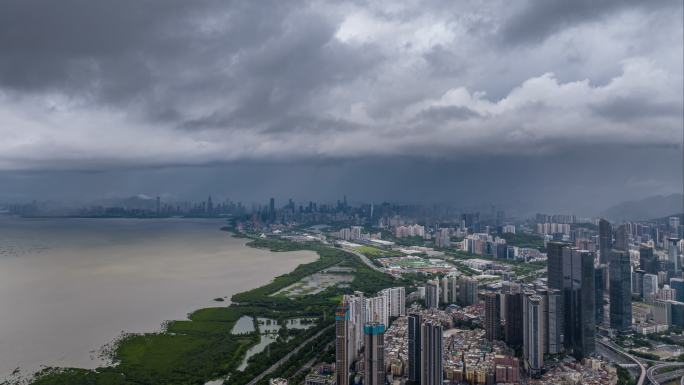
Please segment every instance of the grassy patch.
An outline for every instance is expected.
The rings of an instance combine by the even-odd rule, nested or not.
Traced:
[[[370,258],[388,257],[397,256],[403,256],[404,254],[400,252],[392,250],[384,250],[379,248],[368,246],[360,246],[353,248],[357,251],[366,256]]]
[[[74,369],[48,369],[38,374],[32,383],[42,385],[87,385],[202,384],[208,380],[231,375],[231,384],[241,385],[276,361],[311,335],[332,322],[334,309],[342,294],[358,290],[371,294],[389,286],[408,285],[403,279],[398,281],[385,274],[374,271],[361,262],[356,256],[343,250],[329,247],[316,243],[303,244],[277,239],[254,239],[249,245],[278,251],[311,250],[317,252],[320,258],[312,263],[301,265],[290,273],[278,277],[268,284],[233,296],[234,303],[227,307],[217,307],[201,309],[189,315],[188,319],[169,322],[164,332],[128,335],[118,342],[112,356],[117,365],[94,370]],[[318,321],[316,326],[306,331],[280,329],[289,335],[290,341],[270,345],[269,353],[261,353],[250,359],[250,364],[243,373],[236,370],[248,348],[259,340],[256,332],[240,335],[230,334],[234,325],[242,315],[269,317],[281,322],[287,318],[300,317],[316,317]],[[353,280],[348,288],[330,287],[319,293],[294,300],[285,297],[269,295],[309,275],[334,265],[354,267]],[[303,351],[283,368],[284,373],[291,373],[306,360],[310,359],[310,354]],[[311,347],[317,348],[330,339],[327,335]]]

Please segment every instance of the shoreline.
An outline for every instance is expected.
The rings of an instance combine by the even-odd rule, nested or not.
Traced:
[[[391,277],[370,270],[354,256],[322,244],[304,244],[278,239],[264,239],[237,232],[229,225],[219,228],[234,238],[246,239],[245,246],[267,250],[271,252],[308,250],[316,253],[318,257],[313,262],[301,264],[288,273],[275,277],[265,284],[233,295],[229,302],[218,306],[198,309],[188,315],[187,319],[169,321],[161,332],[126,335],[111,346],[110,364],[93,370],[73,368],[50,368],[42,371],[26,382],[40,385],[60,383],[83,384],[95,381],[105,384],[125,384],[125,378],[131,378],[140,383],[154,383],[149,376],[154,374],[155,379],[171,384],[179,383],[197,383],[231,375],[231,384],[245,384],[258,373],[271,365],[272,357],[262,354],[257,354],[249,359],[249,364],[242,373],[235,370],[249,348],[255,344],[253,336],[230,336],[228,332],[242,315],[261,316],[278,320],[301,317],[310,317],[316,319],[314,326],[306,331],[285,331],[291,338],[280,342],[269,350],[273,358],[284,354],[331,323],[333,309],[342,290],[338,288],[328,288],[317,294],[295,299],[271,295],[278,290],[315,272],[340,263],[353,265],[357,270],[354,289],[366,288],[371,292],[394,283]],[[217,341],[223,341],[224,346],[213,346]],[[320,339],[324,340],[333,337],[322,334]],[[197,354],[204,356],[202,360],[193,359]],[[175,359],[183,363],[179,369]],[[161,353],[167,355],[161,358],[155,357]]]
[[[208,219],[212,224],[201,227],[189,227],[205,233],[211,233],[208,238],[216,240],[214,244],[224,244],[224,251],[218,257],[209,259],[203,258],[199,261],[217,261],[207,265],[229,270],[213,275],[208,284],[192,282],[212,268],[191,269],[199,273],[189,273],[193,280],[187,280],[174,292],[183,291],[189,293],[174,300],[175,294],[161,301],[167,305],[150,302],[142,317],[136,315],[120,317],[124,321],[126,317],[131,318],[131,322],[118,323],[116,318],[105,324],[100,316],[91,318],[87,307],[74,308],[75,311],[84,311],[71,318],[90,319],[93,325],[99,325],[95,333],[83,334],[85,343],[77,342],[81,334],[77,330],[55,341],[63,341],[45,354],[37,352],[29,357],[36,360],[25,360],[26,355],[16,355],[11,353],[12,348],[5,352],[8,364],[16,358],[21,366],[7,367],[0,379],[0,384],[25,384],[34,382],[37,374],[44,372],[45,368],[72,367],[79,370],[94,371],[114,366],[117,362],[116,352],[130,336],[167,334],[175,332],[171,326],[191,322],[191,315],[217,309],[227,308],[230,304],[229,300],[231,296],[272,282],[277,276],[291,272],[299,265],[316,261],[320,257],[313,253],[295,253],[277,257],[266,251],[254,252],[246,248],[255,249],[247,244],[250,240],[240,237],[229,231],[225,233],[221,231],[225,221]],[[259,256],[257,260],[272,263],[271,267],[258,274],[253,274],[255,268],[250,268],[249,280],[242,279],[240,283],[221,284],[218,277],[240,277],[239,270],[232,270],[231,265],[244,267],[245,263],[234,263],[230,261],[250,260],[251,256]],[[65,358],[57,359],[52,351],[59,353],[63,348],[71,354]],[[117,309],[139,308],[139,305],[117,307]],[[151,293],[143,297],[154,301],[155,294]],[[214,297],[223,297],[225,302],[215,302]],[[124,259],[117,265],[129,265],[128,260]],[[28,325],[41,325],[45,322],[32,322]],[[179,222],[192,221],[194,219],[178,219]],[[173,302],[177,302],[176,309],[181,311],[174,311]],[[134,302],[145,304],[148,299]],[[185,246],[178,254],[185,254]],[[21,333],[32,333],[24,328]],[[43,337],[38,337],[33,339],[40,342]],[[192,258],[185,258],[192,265]],[[143,282],[142,288],[150,286]],[[89,347],[85,350],[81,349],[84,345]],[[145,278],[136,278],[137,282]],[[15,330],[9,327],[8,332]],[[125,299],[130,291],[126,291]],[[197,252],[203,253],[204,248]],[[73,263],[79,263],[77,258]],[[164,259],[157,259],[163,263]],[[232,240],[225,239],[229,236]],[[204,239],[208,237],[199,236]]]

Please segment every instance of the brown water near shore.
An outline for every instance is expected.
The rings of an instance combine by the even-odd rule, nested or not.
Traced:
[[[128,219],[27,219],[0,217],[0,379],[4,378],[18,366],[26,373],[39,369],[41,365],[92,368],[103,364],[96,352],[123,332],[157,331],[164,320],[185,318],[186,314],[198,308],[225,305],[212,300],[266,284],[276,276],[292,271],[299,264],[311,262],[317,258],[315,253],[307,251],[275,253],[246,246],[246,240],[232,237],[219,229],[225,223],[221,220],[175,219],[144,220]]]

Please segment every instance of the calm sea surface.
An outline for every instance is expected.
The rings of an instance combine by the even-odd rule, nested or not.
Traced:
[[[18,367],[25,373],[39,369],[41,365],[92,368],[102,364],[96,352],[123,332],[158,331],[163,320],[184,319],[189,312],[201,307],[220,306],[213,298],[226,296],[265,284],[276,276],[290,271],[299,264],[313,261],[317,256],[312,252],[274,253],[245,246],[246,241],[219,230],[224,222],[219,220],[173,219],[151,220],[119,219],[21,219],[0,216],[0,380]]]

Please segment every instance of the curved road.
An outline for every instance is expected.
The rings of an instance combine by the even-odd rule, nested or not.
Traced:
[[[597,340],[596,342],[609,349],[628,358],[629,359],[639,366],[640,370],[640,375],[636,385],[644,385],[645,380],[647,375],[647,372],[644,366],[640,361],[630,354],[626,352],[613,343],[607,343],[601,340]]]
[[[375,265],[364,255],[353,249],[345,247],[342,247],[343,250],[353,254],[360,258],[367,266],[376,271],[390,275],[388,272],[383,269]]]
[[[662,369],[669,368],[684,368],[684,363],[664,363],[662,364],[657,364],[649,368],[647,372],[647,377],[651,384],[658,385],[661,383],[655,379],[657,375],[656,372]]]

